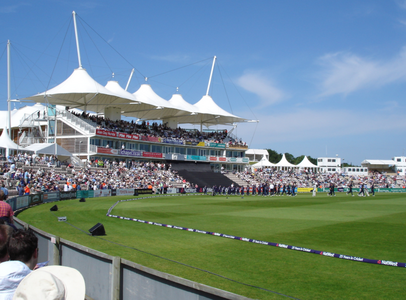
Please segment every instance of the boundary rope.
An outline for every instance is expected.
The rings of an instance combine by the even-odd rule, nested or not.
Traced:
[[[132,247],[115,242],[99,236],[93,236],[97,238],[115,245],[133,250],[155,257],[168,261],[190,268],[203,272],[207,273],[220,278],[239,284],[249,287],[261,290],[267,292],[279,295],[291,299],[300,300],[300,299],[274,291],[268,289],[253,285],[238,281],[216,273],[187,264],[168,258],[155,254],[133,247]],[[118,204],[123,201],[127,201],[144,199],[162,197],[166,196],[153,196],[151,197],[147,197],[137,198],[125,200],[120,200],[115,203],[111,208],[110,206],[109,212]],[[62,221],[87,235],[91,235],[91,234],[81,229],[66,221]],[[55,217],[57,217],[55,213],[51,212]]]
[[[386,260],[380,260],[364,258],[354,256],[346,255],[323,251],[316,250],[303,247],[296,247],[298,246],[270,242],[242,237],[235,236],[226,234],[207,231],[166,224],[132,218],[124,217],[110,214],[113,209],[118,203],[126,201],[138,200],[143,199],[154,198],[152,197],[144,197],[140,198],[136,198],[125,200],[120,200],[115,203],[107,212],[106,216],[111,217],[132,221],[138,222],[150,225],[154,225],[169,228],[194,232],[232,239],[258,244],[266,245],[271,246],[315,254],[342,259],[359,262],[397,267],[406,267],[406,263],[401,262],[397,262]]]

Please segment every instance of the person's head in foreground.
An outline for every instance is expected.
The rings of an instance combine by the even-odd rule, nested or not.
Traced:
[[[73,268],[62,266],[46,266],[32,272],[24,278],[16,289],[13,299],[20,300],[35,300],[39,299],[46,300],[52,300],[56,299],[61,300],[72,300],[85,299],[85,282],[83,277],[79,271]]]

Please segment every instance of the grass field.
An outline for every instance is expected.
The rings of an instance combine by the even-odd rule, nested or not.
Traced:
[[[89,198],[83,204],[75,200],[58,202],[58,211],[52,214],[48,209],[56,203],[45,204],[24,211],[17,217],[40,229],[111,255],[118,256],[158,270],[256,299],[284,299],[286,295],[300,299],[404,299],[406,294],[405,282],[406,268],[377,265],[345,260],[269,246],[235,240],[106,217],[107,210],[118,200],[127,197]],[[314,249],[364,258],[406,262],[406,194],[378,194],[374,197],[352,197],[337,193],[337,197],[327,197],[325,193],[319,193],[316,198],[306,194],[300,194],[296,197],[218,196],[171,196],[123,202],[116,206],[112,214],[162,223]],[[103,239],[89,236],[66,223],[57,221],[57,216],[67,216],[68,222],[86,231],[98,222],[103,223],[107,234]],[[128,246],[121,247],[102,239]]]

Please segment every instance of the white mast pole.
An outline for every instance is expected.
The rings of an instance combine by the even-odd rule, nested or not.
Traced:
[[[8,39],[7,48],[7,78],[8,92],[8,96],[7,100],[8,104],[8,132],[10,139],[11,137],[11,102],[10,89],[11,91],[10,84],[10,42]]]
[[[125,89],[126,92],[130,83],[134,72],[134,67],[132,70],[126,86]]]
[[[76,41],[77,50],[78,58],[79,67],[81,70],[82,66],[80,53],[79,44],[77,28],[76,19],[76,14],[74,10],[72,13],[73,14],[74,26]]]
[[[214,56],[213,60],[212,67],[211,71],[208,85],[206,95],[206,97],[209,93],[211,82],[212,77],[215,63],[216,59],[216,56]]]

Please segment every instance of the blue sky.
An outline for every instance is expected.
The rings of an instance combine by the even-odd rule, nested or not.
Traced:
[[[296,156],[303,154],[317,157],[337,155],[358,166],[363,159],[390,159],[405,153],[406,44],[406,0],[359,1],[355,0],[328,1],[218,0],[192,1],[188,0],[112,1],[23,1],[15,0],[0,5],[0,89],[3,100],[0,109],[5,110],[7,95],[6,62],[6,41],[11,39],[12,73],[12,98],[21,98],[41,92],[65,80],[78,65],[71,14],[73,10],[77,12],[82,63],[92,77],[104,86],[113,76],[124,88],[132,68],[137,68],[128,90],[134,93],[146,77],[157,94],[168,100],[178,88],[184,99],[193,105],[206,93],[213,55],[218,57],[210,94],[220,107],[241,117],[260,120],[258,124],[240,124],[235,132],[253,148],[269,148],[279,152],[288,152]],[[23,104],[15,103],[17,108]]]

